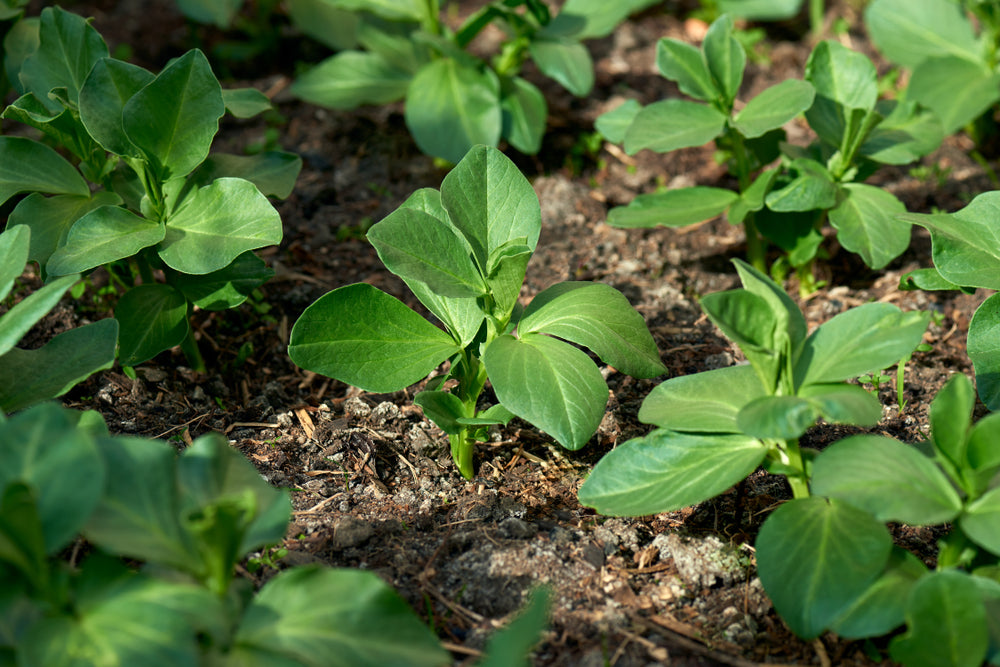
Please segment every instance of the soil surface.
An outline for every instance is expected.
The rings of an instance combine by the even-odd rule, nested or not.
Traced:
[[[569,666],[809,664],[886,665],[886,641],[848,642],[830,634],[810,643],[796,639],[775,614],[754,572],[753,539],[766,514],[790,495],[783,480],[758,471],[738,499],[736,489],[694,508],[642,518],[605,518],[577,503],[576,492],[593,463],[615,446],[650,429],[635,418],[641,401],[660,380],[740,362],[740,352],[700,313],[699,296],[739,285],[730,259],[746,254],[742,230],[718,219],[682,229],[620,230],[605,225],[608,210],[658,186],[729,185],[709,146],[660,155],[645,151],[631,158],[607,143],[588,153],[585,140],[597,116],[630,96],[646,104],[680,92],[654,68],[656,40],[666,36],[698,42],[705,24],[686,17],[692,7],[672,1],[636,17],[607,38],[589,43],[596,65],[596,88],[587,99],[576,99],[529,68],[526,75],[545,91],[550,107],[549,131],[538,157],[507,152],[531,180],[541,201],[544,230],[528,270],[523,300],[562,279],[603,281],[622,291],[647,321],[670,375],[641,381],[604,369],[611,392],[606,418],[587,448],[572,454],[526,423],[516,420],[477,448],[475,480],[464,481],[451,462],[446,438],[411,402],[420,385],[392,394],[372,394],[296,368],[286,356],[289,330],[304,308],[330,289],[363,280],[420,308],[402,282],[384,270],[363,232],[420,187],[439,187],[445,172],[418,151],[405,129],[401,105],[333,112],[299,102],[286,92],[297,62],[316,63],[326,52],[282,24],[262,57],[226,70],[225,86],[253,85],[271,96],[278,112],[262,119],[225,121],[215,149],[238,153],[264,144],[301,154],[305,164],[293,195],[278,205],[286,230],[281,245],[261,253],[278,274],[248,303],[234,311],[195,314],[194,325],[211,372],[194,374],[176,349],[142,365],[134,381],[117,369],[94,376],[63,397],[68,407],[100,410],[113,432],[168,439],[180,446],[209,431],[223,432],[272,484],[292,489],[294,514],[278,567],[312,562],[373,570],[399,591],[438,632],[458,664],[470,664],[492,631],[509,620],[539,583],[554,590],[550,626],[533,656],[534,665]],[[885,418],[874,430],[911,442],[925,437],[929,401],[952,372],[973,373],[964,349],[969,318],[984,296],[898,291],[901,274],[930,264],[930,242],[923,230],[915,229],[910,250],[885,270],[873,272],[829,237],[818,273],[828,285],[800,302],[811,328],[852,306],[876,300],[937,313],[924,339],[932,349],[915,354],[905,370],[905,409],[898,408],[893,381],[880,386]],[[194,45],[215,52],[241,35],[188,25],[168,0],[74,3],[72,10],[91,17],[114,51],[154,69]],[[922,173],[906,167],[881,171],[875,181],[901,198],[911,212],[953,211],[993,185],[986,170],[967,156],[972,144],[959,135],[924,160]],[[800,78],[810,48],[802,20],[771,25],[743,82],[746,97],[788,76]],[[80,302],[64,301],[25,341],[34,347],[65,328],[109,315],[97,274]],[[872,54],[853,3],[830,2],[828,26],[841,17],[853,28],[837,38]],[[896,526],[897,540],[932,564],[936,532]],[[803,444],[821,447],[846,431],[821,425],[808,433]],[[809,142],[804,123],[787,127],[791,143]],[[246,575],[262,582],[277,571],[267,567]]]

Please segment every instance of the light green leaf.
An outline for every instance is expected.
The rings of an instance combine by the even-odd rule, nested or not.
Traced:
[[[901,276],[898,289],[903,290],[914,290],[918,289],[928,291],[960,290],[969,293],[974,293],[975,288],[968,288],[957,285],[947,280],[936,269],[932,267],[924,269],[918,269],[909,272]]]
[[[808,82],[795,79],[789,79],[766,89],[749,101],[743,109],[734,117],[733,122],[736,129],[747,138],[760,137],[772,130],[779,128],[809,108],[813,103],[815,92],[813,88]]]
[[[395,298],[369,285],[361,283],[339,288],[323,296],[306,309],[292,328],[289,355],[298,366],[374,392],[396,391],[420,380],[450,356],[460,351],[458,344],[446,333],[435,327]]]
[[[978,667],[983,663],[988,647],[987,620],[982,595],[971,577],[963,572],[952,569],[932,572],[920,579],[909,594],[906,607],[907,632],[894,639],[890,645],[891,658],[901,663],[933,667]]]
[[[953,55],[974,61],[980,58],[979,50],[972,26],[959,3],[948,0],[874,0],[865,10],[865,23],[871,37],[880,51],[890,60],[911,69],[927,59]]]
[[[49,275],[63,275],[85,271],[121,259],[133,256],[143,249],[159,243],[164,237],[164,228],[162,224],[143,218],[122,207],[106,205],[97,208],[83,215],[70,227],[65,240],[50,256],[45,267]]]
[[[836,621],[831,630],[844,639],[856,639],[886,635],[903,624],[907,599],[911,590],[920,579],[928,573],[927,567],[913,554],[901,548],[894,546],[886,569],[882,574]]]
[[[532,59],[541,72],[556,81],[573,94],[579,97],[587,96],[593,87],[594,81],[593,63],[586,47],[581,43],[574,41],[540,38],[529,40],[528,49]]]
[[[22,137],[0,136],[0,204],[6,202],[10,197],[19,192],[34,191],[56,194],[73,194],[87,197],[90,192],[88,185],[73,166],[51,148],[35,141]]]
[[[769,352],[776,349],[777,343],[776,319],[769,304],[764,298],[745,289],[735,289],[706,295],[700,300],[702,309],[712,322],[721,329],[726,336],[747,352]]]
[[[169,282],[182,293],[188,301],[205,310],[222,310],[235,307],[244,302],[254,290],[273,276],[275,272],[266,266],[265,262],[258,257],[250,250],[238,256],[232,263],[222,269],[203,275],[195,275],[180,273],[172,274]]]
[[[432,292],[441,296],[456,298],[481,296],[487,293],[486,282],[470,256],[472,251],[468,242],[453,225],[430,214],[408,207],[401,207],[370,228],[367,238],[376,249],[381,260],[390,271],[406,280],[413,280],[425,283]]]
[[[302,159],[293,153],[274,151],[270,151],[247,156],[219,153],[211,154],[190,177],[200,185],[207,185],[221,177],[235,177],[250,181],[265,195],[285,199],[291,194],[302,166]]]
[[[967,352],[974,365],[976,377],[977,392],[984,404],[991,410],[1000,409],[1000,295],[994,294],[987,298],[975,312],[969,325],[967,341]]]
[[[39,28],[39,46],[22,64],[19,75],[20,81],[26,92],[31,92],[47,107],[54,112],[61,111],[62,105],[49,97],[49,93],[55,88],[64,88],[70,102],[74,107],[78,103],[79,93],[92,66],[101,58],[109,55],[108,48],[98,32],[82,16],[65,11],[58,7],[46,7],[41,14]]]
[[[627,153],[632,154],[647,148],[657,152],[665,153],[681,148],[703,145],[721,135],[727,119],[725,115],[713,108],[702,104],[685,100],[671,99],[655,102],[643,108],[637,113],[624,138],[624,145]]]
[[[815,47],[806,64],[805,77],[814,87],[816,96],[841,105],[849,109],[862,109],[867,111],[874,108],[878,97],[877,76],[874,64],[868,57],[835,41],[828,40],[821,42]]]
[[[595,129],[608,141],[618,144],[623,143],[627,131],[634,119],[643,106],[633,98],[628,100],[611,110],[600,115],[595,122]]]
[[[519,77],[501,79],[502,136],[516,149],[527,154],[536,154],[540,149],[546,125],[547,113],[547,104],[541,91],[531,83]]]
[[[263,92],[251,87],[231,89],[223,89],[222,94],[225,106],[229,113],[238,118],[250,118],[272,108],[271,101]]]
[[[568,344],[538,333],[528,333],[518,337],[503,335],[493,340],[486,348],[482,358],[498,400],[511,412],[548,433],[567,449],[576,450],[582,448],[594,433],[603,417],[608,397],[607,385],[596,366],[586,354]]]
[[[880,521],[892,521],[914,525],[929,525],[950,522],[962,511],[962,502],[947,476],[928,458],[913,447],[890,438],[874,435],[855,435],[838,441],[824,450],[814,462],[811,489],[818,495],[839,499],[867,512]]]
[[[838,230],[838,240],[844,248],[861,256],[867,265],[874,269],[881,269],[901,254],[909,247],[911,232],[909,224],[901,221],[897,216],[906,212],[905,206],[893,195],[882,188],[861,183],[846,183],[841,188],[842,199],[828,212],[830,224]]]
[[[125,134],[152,164],[160,181],[187,175],[205,159],[218,128],[218,121],[225,111],[221,88],[204,54],[199,50],[195,49],[174,60],[155,79],[133,95],[124,105],[122,122]]]
[[[29,350],[14,348],[0,356],[0,411],[13,412],[40,401],[60,396],[93,373],[111,367],[115,359],[118,329],[117,321],[113,317],[72,329],[55,336],[41,348]]]
[[[358,665],[374,665],[400,667],[439,667],[450,659],[436,638],[398,595],[373,573],[355,570],[300,567],[282,572],[268,582],[250,604],[237,630],[234,645],[228,657],[228,665],[250,667],[273,666],[276,662],[314,667],[354,667]]]
[[[60,146],[79,158],[96,158],[96,152],[101,149],[88,134],[71,111],[63,108],[58,112],[53,112],[46,108],[32,92],[20,97],[4,109],[0,117],[22,123],[38,130],[48,139],[48,145]]]
[[[332,0],[323,0],[349,11],[364,11],[371,12],[382,18],[393,21],[409,21],[418,22],[439,18],[429,13],[429,7],[420,0]]]
[[[714,21],[709,27],[702,46],[708,69],[711,73],[715,86],[726,102],[726,108],[730,107],[737,95],[742,82],[746,61],[745,49],[735,37],[732,18],[724,14]]]
[[[326,59],[297,79],[291,87],[291,92],[304,101],[333,109],[351,109],[366,104],[382,105],[397,101],[405,96],[413,75],[392,65],[376,53],[357,51],[343,51]]]
[[[974,542],[995,555],[1000,555],[1000,489],[991,489],[967,506],[959,519],[960,526],[965,534]]]
[[[158,247],[158,254],[169,267],[181,272],[195,274],[206,274],[224,268],[245,251],[279,243],[282,237],[281,217],[263,194],[251,182],[238,178],[218,178],[210,185],[198,189],[193,196],[188,196],[167,220],[165,237]]]
[[[123,112],[125,105],[136,93],[155,79],[155,75],[142,68],[113,58],[103,58],[97,62],[91,70],[80,92],[80,119],[91,136],[106,150],[115,154],[138,157],[142,154],[127,136],[123,127]]]
[[[489,69],[480,71],[466,66],[450,58],[442,58],[423,66],[413,78],[406,95],[405,122],[419,148],[425,153],[457,163],[477,144],[496,146],[502,130],[502,111],[500,101],[500,85],[497,76]]]
[[[638,516],[676,510],[705,501],[725,491],[754,471],[765,457],[767,449],[760,441],[743,435],[685,434],[659,429],[642,438],[632,439],[609,452],[598,462],[578,493],[579,501],[605,515]]]
[[[806,399],[816,407],[821,417],[828,423],[849,424],[863,426],[873,426],[879,422],[882,416],[882,407],[878,397],[857,385],[840,383],[831,384],[811,384],[800,388],[797,395]]]
[[[806,338],[807,326],[802,312],[781,286],[773,280],[742,260],[734,258],[733,263],[743,285],[746,290],[764,299],[768,304],[776,320],[778,330],[785,331],[793,347],[797,346]]]
[[[840,313],[814,331],[805,342],[795,363],[794,375],[797,387],[819,383],[836,382],[889,367],[913,351],[920,342],[929,320],[929,313],[917,311],[904,313],[891,303],[869,303]]]
[[[12,416],[0,428],[0,489],[19,480],[32,489],[44,537],[46,553],[51,555],[64,548],[78,533],[98,503],[104,486],[105,472],[93,438],[84,431],[77,428],[71,412],[53,403],[44,403]]]
[[[736,423],[740,432],[756,438],[767,439],[790,440],[800,437],[809,428],[814,425],[820,415],[817,406],[805,399],[795,396],[774,396],[768,395],[757,398],[744,405],[737,415]]]
[[[931,436],[935,451],[946,459],[951,465],[960,470],[966,467],[967,456],[966,451],[975,401],[975,396],[972,383],[961,373],[952,375],[931,403],[929,413]]]
[[[0,235],[0,300],[8,295],[15,280],[20,277],[28,260],[32,233],[29,227],[22,224],[8,222],[8,226]]]
[[[719,11],[731,14],[735,16],[755,21],[780,21],[792,18],[798,13],[804,0],[717,0]]]
[[[78,275],[69,275],[54,280],[35,291],[16,304],[0,318],[0,355],[5,354],[13,348],[21,338],[26,333],[59,302],[65,292],[80,279]],[[23,269],[23,263],[18,265]]]
[[[626,228],[645,228],[658,226],[677,227],[697,223],[716,217],[726,210],[739,197],[738,193],[726,189],[704,186],[696,186],[654,193],[637,195],[628,205],[612,208],[609,212],[607,223],[612,226]]]
[[[930,109],[938,117],[946,134],[952,134],[980,116],[1000,100],[1000,75],[983,62],[971,62],[963,57],[950,56],[925,60],[914,69],[907,91],[910,98]]]
[[[663,76],[677,83],[682,92],[698,100],[705,102],[713,102],[721,93],[712,78],[701,50],[685,42],[670,38],[662,38],[657,42],[656,59],[657,67]]]
[[[740,365],[671,378],[656,386],[643,401],[638,415],[640,421],[675,431],[711,433],[740,433],[736,423],[737,415],[744,405],[764,394],[764,389],[752,366]]]
[[[894,105],[887,116],[873,129],[859,149],[859,154],[877,162],[888,164],[908,164],[937,149],[944,137],[944,128],[935,114],[928,112],[911,100],[902,103],[890,102]]]
[[[777,611],[795,634],[804,639],[813,639],[832,626],[879,577],[887,565],[892,547],[892,539],[884,525],[865,512],[839,501],[811,497],[787,502],[772,513],[761,528],[755,544],[758,574]]]
[[[135,366],[174,346],[179,345],[188,334],[187,301],[181,292],[167,285],[151,284],[136,286],[124,294],[119,300],[115,310],[115,317],[120,324],[119,341],[119,361],[122,365]]]
[[[621,293],[609,286],[601,283],[563,282],[548,288],[534,297],[518,323],[518,333],[522,335],[534,332],[548,334],[588,348],[613,367],[633,377],[654,377],[666,371],[659,357],[659,353],[642,317]]]

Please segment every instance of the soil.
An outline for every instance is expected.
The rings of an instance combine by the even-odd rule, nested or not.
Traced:
[[[815,664],[886,665],[886,641],[848,642],[830,634],[808,643],[793,636],[774,612],[754,572],[753,536],[769,510],[790,496],[783,479],[757,472],[738,496],[736,489],[687,510],[639,518],[604,518],[577,503],[576,492],[593,463],[613,447],[650,429],[636,419],[640,402],[660,380],[740,362],[740,352],[700,313],[698,296],[738,286],[730,259],[746,253],[741,229],[719,219],[682,229],[620,230],[605,225],[608,210],[658,186],[727,185],[710,146],[661,155],[645,151],[631,158],[608,143],[589,153],[582,140],[598,115],[630,96],[647,103],[680,93],[654,69],[656,40],[665,35],[696,42],[705,24],[684,18],[692,7],[672,1],[636,17],[607,38],[591,42],[597,84],[588,99],[576,99],[529,68],[526,75],[545,91],[550,107],[549,131],[539,156],[511,155],[533,183],[542,205],[543,232],[528,271],[523,301],[556,281],[600,280],[622,291],[646,319],[670,374],[656,380],[636,380],[605,368],[611,393],[606,418],[588,446],[576,454],[562,450],[544,434],[517,419],[476,450],[476,479],[465,481],[451,463],[446,437],[410,401],[419,386],[391,394],[370,394],[294,367],[286,353],[289,330],[304,308],[331,288],[366,281],[420,308],[400,281],[386,271],[363,236],[367,226],[390,213],[417,187],[438,187],[445,172],[418,151],[405,129],[401,105],[333,112],[299,102],[286,92],[296,62],[317,62],[325,51],[283,25],[269,51],[245,65],[233,66],[224,85],[252,85],[271,95],[278,113],[250,121],[225,120],[215,148],[236,153],[263,142],[301,155],[305,165],[293,195],[277,205],[285,225],[283,243],[261,253],[278,273],[251,302],[230,312],[197,312],[193,322],[211,372],[192,373],[176,349],[140,366],[136,381],[116,369],[92,377],[63,397],[68,407],[100,410],[113,432],[172,440],[180,446],[209,431],[223,432],[270,483],[292,490],[294,513],[278,568],[305,563],[371,569],[392,585],[438,632],[458,664],[472,664],[489,634],[509,620],[539,583],[553,589],[550,625],[533,656],[534,664],[552,666]],[[901,274],[930,264],[930,239],[916,228],[910,249],[885,270],[873,272],[829,237],[819,275],[828,285],[800,302],[811,327],[866,301],[884,301],[937,314],[924,339],[932,349],[915,354],[905,371],[905,409],[899,408],[892,380],[879,388],[885,419],[872,430],[912,442],[925,437],[928,403],[952,372],[973,373],[964,348],[969,318],[984,295],[898,291]],[[235,36],[186,24],[169,1],[105,1],[70,5],[93,20],[112,48],[153,69],[194,45],[209,51]],[[922,161],[931,177],[919,178],[906,167],[881,171],[876,181],[902,199],[910,211],[955,210],[992,185],[989,172],[967,156],[972,144],[959,135]],[[801,20],[771,25],[744,82],[746,96],[788,76],[800,77],[810,49]],[[32,347],[71,325],[110,315],[94,286],[77,302],[64,301],[25,341]],[[842,16],[852,28],[838,38],[872,55],[853,2],[829,2],[829,21]],[[896,540],[932,564],[936,531],[895,526]],[[803,444],[820,448],[846,431],[821,425],[808,433]],[[804,144],[810,139],[804,123],[788,127],[790,142]],[[277,571],[269,567],[248,576],[262,582]]]

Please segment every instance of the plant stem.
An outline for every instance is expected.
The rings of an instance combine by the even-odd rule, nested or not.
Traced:
[[[824,23],[824,0],[809,0],[809,14],[811,35],[813,40],[818,40]]]
[[[747,257],[750,264],[759,271],[766,274],[767,273],[766,262],[766,250],[762,239],[758,231],[754,218],[754,212],[748,212],[743,222],[745,232],[747,247]]]
[[[785,475],[793,493],[795,499],[807,498],[811,495],[809,490],[808,481],[809,481],[802,456],[801,450],[796,439],[785,440],[781,449],[786,465],[799,472],[792,474]]]
[[[180,345],[190,368],[195,371],[201,373],[207,373],[207,368],[205,362],[194,336],[193,330],[189,326],[188,333],[182,341]]]
[[[460,473],[465,479],[472,480],[474,475],[473,462],[474,441],[470,437],[470,428],[464,428],[458,433],[449,436],[452,457]]]

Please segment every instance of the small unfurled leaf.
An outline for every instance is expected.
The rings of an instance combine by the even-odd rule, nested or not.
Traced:
[[[810,107],[813,102],[815,93],[813,88],[808,82],[795,79],[788,79],[765,90],[749,101],[743,109],[735,116],[733,123],[737,130],[748,138],[760,137],[772,130],[779,128]]]
[[[417,145],[425,153],[457,163],[478,143],[493,147],[498,143],[503,127],[499,79],[491,69],[477,70],[450,58],[442,58],[423,66],[412,79],[406,93],[405,122]]]
[[[64,275],[82,272],[121,259],[133,256],[144,248],[155,245],[164,239],[165,227],[158,222],[145,219],[122,207],[113,205],[105,205],[97,208],[80,217],[70,228],[63,243],[51,254],[45,266],[48,275]]]
[[[721,134],[727,120],[726,116],[712,107],[692,101],[676,99],[668,99],[655,102],[642,108],[635,116],[624,137],[624,145],[627,153],[634,154],[643,149],[664,153],[682,148],[703,145]]]
[[[746,61],[746,53],[742,45],[734,36],[733,20],[730,16],[722,15],[709,26],[702,46],[708,68],[718,91],[722,93],[728,108],[736,97],[742,82]]]
[[[718,216],[739,198],[739,194],[727,189],[704,186],[695,186],[636,196],[628,205],[612,208],[608,216],[608,224],[615,227],[630,228],[645,228],[658,226],[677,227],[701,222]]]
[[[874,269],[881,269],[901,254],[909,247],[911,232],[910,225],[898,219],[897,215],[906,212],[905,206],[891,193],[879,187],[858,183],[846,183],[841,190],[842,199],[828,213],[830,223],[838,232],[838,240],[844,248],[860,255],[867,265]]]
[[[641,516],[676,510],[707,500],[723,492],[753,472],[765,457],[767,449],[763,443],[749,436],[730,434],[683,434],[659,428],[645,437],[630,440],[603,456],[578,492],[579,501],[605,515],[626,516]]]
[[[119,343],[119,360],[122,365],[135,366],[174,346],[179,345],[188,334],[187,302],[183,294],[173,287],[161,284],[144,284],[131,289],[120,298],[115,310],[115,317],[120,324]]]
[[[395,298],[369,285],[361,283],[339,288],[325,295],[309,306],[292,328],[288,354],[298,366],[374,392],[396,391],[420,380],[449,357],[461,350],[456,341]]]
[[[536,154],[541,148],[542,138],[545,132],[548,109],[544,96],[538,88],[528,81],[520,77],[502,78],[501,93],[502,125],[501,135],[517,150],[530,155]]]
[[[393,65],[376,53],[347,50],[329,58],[296,79],[290,91],[304,101],[333,109],[351,109],[366,104],[382,105],[397,101],[405,96],[413,75]]]
[[[657,42],[656,59],[657,67],[663,76],[677,83],[682,92],[698,100],[705,102],[713,102],[721,93],[712,78],[701,50],[685,42],[670,38],[662,38]]]
[[[711,433],[740,433],[736,421],[737,415],[743,406],[764,394],[764,388],[756,373],[750,365],[745,364],[671,378],[656,386],[643,401],[638,415],[640,421],[675,431]]]
[[[618,144],[623,143],[628,129],[643,106],[634,99],[628,99],[617,107],[599,116],[595,122],[595,129],[608,141]]]
[[[577,41],[537,38],[530,41],[528,47],[532,59],[542,73],[556,81],[573,94],[579,97],[588,95],[593,87],[594,81],[593,63],[586,47]]]
[[[33,140],[22,137],[0,136],[0,204],[4,203],[12,196],[20,192],[36,191],[52,194],[70,194],[89,197],[90,191],[86,182],[72,165],[51,148]]]
[[[981,592],[968,574],[954,569],[930,572],[920,579],[910,592],[906,604],[907,632],[894,639],[890,645],[892,659],[903,664],[961,667],[977,667],[983,663],[989,644],[986,613]]]
[[[755,544],[758,574],[777,611],[795,634],[804,639],[813,639],[831,627],[876,580],[885,570],[892,548],[892,539],[884,525],[869,514],[840,501],[810,497],[789,502],[774,510],[761,528]]]
[[[619,370],[634,377],[654,377],[666,371],[659,357],[659,353],[642,317],[616,289],[602,283],[564,282],[553,286],[539,293],[526,308],[518,326],[519,335],[536,332],[558,337],[590,349],[604,361]]]
[[[501,335],[486,347],[483,358],[491,384],[501,404],[516,415],[545,431],[567,449],[576,450],[584,446],[597,429],[603,416],[608,398],[607,386],[597,367],[585,353],[564,342],[536,333],[530,333],[519,336]]]
[[[962,502],[947,476],[928,458],[913,447],[890,438],[874,435],[855,435],[838,441],[824,450],[814,462],[811,489],[818,495],[836,498],[866,511],[880,521],[893,521],[915,525],[930,525],[949,522],[957,516],[962,508]]]

